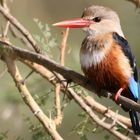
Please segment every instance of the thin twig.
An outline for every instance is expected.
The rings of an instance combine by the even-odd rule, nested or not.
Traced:
[[[61,110],[61,101],[60,97],[61,85],[62,84],[58,83],[55,85],[55,104],[56,112],[56,116],[54,121],[55,121],[56,126],[59,126],[61,123],[63,118],[63,114]]]
[[[6,38],[8,33],[10,24],[9,20],[7,20],[5,28],[2,34],[3,38]],[[1,4],[5,10],[5,11],[9,12],[10,11],[7,5],[7,0],[2,0],[1,3]]]
[[[62,36],[63,36],[60,48],[61,52],[60,50],[60,63],[63,67],[64,66],[65,54],[66,44],[68,36],[69,30],[69,28],[67,28],[66,31],[62,32]]]
[[[1,4],[4,8],[5,10],[9,12],[9,7],[7,5],[7,0],[1,0]]]
[[[10,24],[10,23],[11,22],[7,21],[5,29],[3,33],[3,37],[6,37],[7,36]]]
[[[6,62],[8,69],[8,70],[12,77],[15,82],[16,85],[23,98],[24,101],[32,111],[34,114],[43,125],[52,137],[55,140],[63,140],[63,139],[56,130],[54,122],[46,116],[42,110],[35,101],[32,97],[27,88],[26,85],[21,83],[22,78],[16,65],[14,60],[13,60],[8,56],[4,56],[4,61]]]
[[[56,114],[57,112],[55,120],[57,126],[61,124],[63,116],[63,114],[61,110],[61,101],[60,97],[61,87],[61,81],[59,84],[58,82],[55,86],[55,102]],[[65,30],[62,34],[62,40],[60,48],[60,65],[64,66],[65,58],[65,54],[66,44],[68,36],[69,29],[67,27],[66,32]]]
[[[5,18],[10,21],[10,23],[16,27],[26,38],[33,47],[37,53],[42,53],[41,47],[39,47],[36,43],[36,42],[31,35],[24,27],[22,24],[20,24],[18,20],[10,14],[8,10],[4,10],[6,9],[4,8],[0,5],[0,11]]]

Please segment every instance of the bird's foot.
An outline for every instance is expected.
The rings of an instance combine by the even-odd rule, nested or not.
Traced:
[[[125,88],[120,88],[115,95],[114,100],[117,101],[119,96],[120,96],[122,92],[124,89]]]

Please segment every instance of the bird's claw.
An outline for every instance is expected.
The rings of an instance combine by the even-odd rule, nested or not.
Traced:
[[[117,101],[119,96],[120,96],[122,92],[124,89],[125,88],[120,88],[115,95],[114,100]]]

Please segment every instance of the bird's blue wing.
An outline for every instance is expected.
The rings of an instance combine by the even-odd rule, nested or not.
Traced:
[[[120,36],[116,33],[114,31],[113,36],[113,38],[119,45],[127,58],[128,58],[133,71],[133,75],[132,76],[130,79],[129,86],[129,88],[132,94],[133,94],[134,100],[137,100],[139,95],[139,88],[140,90],[138,80],[138,74],[136,66],[135,58],[133,54],[132,53],[131,49],[127,41],[127,40]]]
[[[135,100],[137,100],[139,96],[139,83],[135,81],[134,77],[133,76],[130,78],[129,85],[130,91],[132,92]]]

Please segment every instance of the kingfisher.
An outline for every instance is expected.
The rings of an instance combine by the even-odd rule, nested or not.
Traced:
[[[86,35],[82,43],[80,53],[80,59],[81,67],[85,75],[89,80],[95,87],[95,92],[100,93],[102,89],[109,92],[114,95],[114,99],[117,103],[117,99],[120,94],[136,102],[138,101],[139,91],[138,73],[137,70],[135,58],[131,50],[130,46],[123,33],[121,27],[119,18],[116,12],[109,8],[103,6],[93,5],[84,10],[83,14],[82,14],[81,18],[77,18],[75,19],[62,21],[57,23],[53,24],[53,26],[68,28],[81,28],[85,31]],[[138,116],[138,113],[135,111],[122,106],[125,111],[129,112],[133,130],[136,135],[140,135],[140,128]]]

